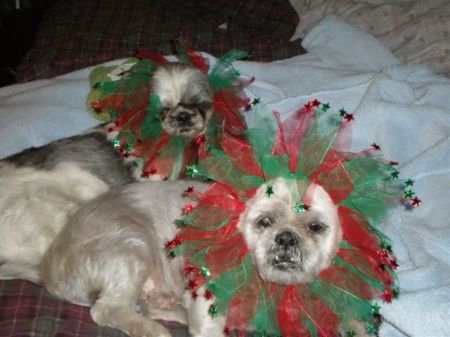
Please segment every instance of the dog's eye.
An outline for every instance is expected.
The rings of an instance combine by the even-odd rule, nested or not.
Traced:
[[[270,226],[274,223],[274,219],[272,217],[268,216],[264,216],[260,218],[259,218],[256,224],[259,227],[266,228]]]
[[[307,229],[311,232],[315,234],[317,234],[323,232],[326,228],[327,227],[323,224],[319,222],[315,221],[312,221],[314,222],[310,222],[307,226]]]

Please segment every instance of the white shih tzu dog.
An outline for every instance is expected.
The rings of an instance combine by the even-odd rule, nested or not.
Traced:
[[[169,259],[163,245],[177,234],[176,220],[182,216],[182,208],[185,203],[180,192],[191,185],[200,191],[205,190],[208,185],[202,183],[186,181],[172,182],[134,183],[101,195],[79,209],[60,232],[45,255],[39,269],[33,268],[28,271],[31,276],[38,274],[41,282],[56,296],[74,303],[91,307],[90,312],[93,319],[99,325],[115,327],[133,336],[169,337],[170,333],[153,319],[173,320],[188,324],[191,336],[202,337],[224,336],[225,317],[212,317],[207,313],[212,301],[200,296],[194,301],[183,278],[182,258]],[[284,179],[278,178],[270,184],[280,193],[269,197],[265,194],[268,185],[261,186],[256,194],[249,200],[238,225],[247,243],[261,278],[266,281],[284,284],[291,284],[308,282],[329,265],[338,248],[342,236],[336,208],[329,196],[321,186],[315,186],[308,212],[298,214],[293,211],[294,201]],[[144,299],[145,304],[142,314],[136,311],[137,299]]]
[[[123,160],[116,152],[108,140],[102,126],[82,134],[53,142],[42,147],[29,149],[0,161],[0,257],[0,279],[20,277],[23,270],[38,264],[49,245],[74,211],[88,201],[111,188],[137,180],[140,175],[130,161]],[[203,132],[212,110],[213,101],[212,92],[206,75],[198,69],[189,65],[171,63],[157,68],[152,79],[153,90],[160,98],[162,106],[161,123],[168,134],[195,137]]]

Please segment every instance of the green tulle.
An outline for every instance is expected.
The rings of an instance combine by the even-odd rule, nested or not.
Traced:
[[[143,124],[141,128],[141,139],[144,140],[150,139],[155,140],[160,137],[163,130],[160,120],[159,116],[162,108],[159,96],[154,93],[150,93],[150,103],[145,110],[146,110],[146,116]]]
[[[229,88],[234,86],[239,75],[239,74],[233,66],[232,63],[236,61],[244,58],[248,56],[248,53],[238,50],[232,49],[218,59],[209,74],[209,82],[216,92],[225,88]]]

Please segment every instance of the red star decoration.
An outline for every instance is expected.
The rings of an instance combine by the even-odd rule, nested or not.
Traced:
[[[320,106],[321,102],[316,99],[315,99],[309,103],[314,107],[316,107]]]
[[[191,295],[192,293],[192,299],[196,300],[195,299],[199,296],[198,295],[196,291],[192,291]]]
[[[113,127],[109,127],[105,129],[107,130],[106,131],[109,133],[114,131],[116,129]]]
[[[205,299],[208,299],[206,300],[212,299],[214,295],[210,290],[206,290],[204,294]]]
[[[422,202],[421,199],[420,200],[417,196],[413,198],[412,201],[412,205],[418,207],[419,207],[421,202]]]
[[[352,121],[353,120],[354,120],[353,114],[345,114],[344,119],[348,122]]]
[[[182,241],[181,240],[179,237],[176,237],[172,240],[167,242],[165,246],[167,250],[168,249],[172,250],[176,247],[181,244]]]
[[[196,269],[196,267],[192,265],[188,265],[184,267],[184,273],[185,277],[191,273],[194,273]]]
[[[225,327],[223,332],[224,332],[225,335],[228,336],[230,335],[230,329],[227,327]]]
[[[192,204],[188,204],[184,207],[183,212],[184,214],[188,214],[191,213],[194,207]]]
[[[188,283],[188,288],[191,289],[196,289],[198,286],[198,282],[195,280],[190,280]]]
[[[97,111],[100,111],[103,107],[103,103],[97,100],[91,103],[92,108]]]
[[[374,150],[377,151],[381,151],[381,147],[377,144],[376,143],[372,143],[371,145]]]
[[[390,160],[389,165],[394,166],[400,165],[399,164],[399,162],[395,161],[391,161]]]
[[[194,192],[195,188],[193,186],[189,186],[183,193],[186,195],[191,194]]]
[[[379,257],[381,262],[384,264],[386,264],[386,263],[389,259],[389,253],[385,250],[378,250],[377,253]]]
[[[392,302],[393,297],[393,293],[392,290],[388,289],[386,289],[381,296],[383,300],[384,301],[389,303]]]
[[[310,112],[312,110],[313,106],[311,101],[307,103],[304,105],[305,112]]]
[[[395,256],[391,258],[389,262],[390,267],[394,270],[396,270],[398,266],[397,260]]]

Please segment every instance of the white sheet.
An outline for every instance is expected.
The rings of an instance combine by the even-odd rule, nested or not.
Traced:
[[[420,337],[448,337],[450,332],[450,205],[450,79],[435,75],[423,67],[402,64],[373,37],[332,17],[327,17],[305,37],[303,44],[308,54],[286,60],[269,63],[237,62],[236,66],[243,75],[256,76],[257,80],[250,88],[251,94],[262,99],[286,116],[313,97],[328,103],[337,110],[341,107],[355,114],[353,150],[368,148],[373,141],[381,145],[386,157],[400,162],[401,177],[412,177],[417,181],[413,189],[423,201],[422,206],[409,213],[400,208],[395,211],[391,220],[383,229],[394,241],[394,248],[400,263],[399,274],[401,289],[400,299],[388,305],[383,305],[382,314],[390,324],[384,324],[381,337],[415,336]],[[29,147],[42,145],[52,140],[76,134],[98,123],[85,109],[85,99],[89,90],[88,75],[92,68],[88,68],[49,80],[37,81],[0,89],[0,158]]]

